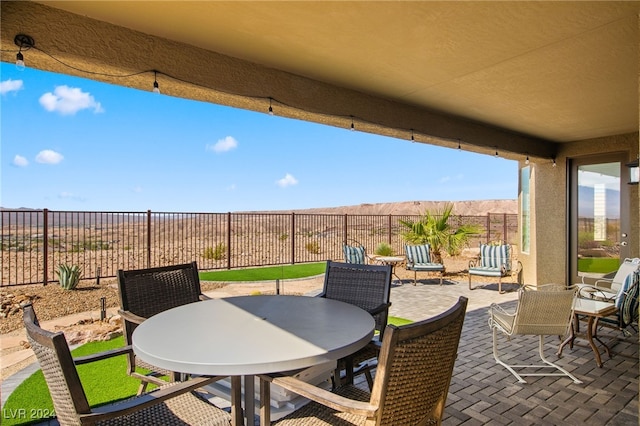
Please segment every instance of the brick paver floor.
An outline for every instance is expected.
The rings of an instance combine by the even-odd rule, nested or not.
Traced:
[[[459,296],[468,296],[469,302],[443,421],[443,425],[579,425],[638,425],[638,334],[628,338],[630,342],[618,342],[613,349],[613,358],[603,355],[604,364],[602,368],[597,368],[592,350],[578,339],[573,349],[565,346],[562,358],[555,356],[560,341],[555,337],[545,337],[545,354],[548,359],[561,365],[579,378],[584,384],[574,384],[571,379],[564,377],[527,377],[528,384],[521,384],[504,368],[496,363],[492,354],[492,338],[488,323],[487,307],[493,302],[513,311],[517,302],[517,285],[502,286],[510,291],[504,294],[498,293],[496,284],[477,283],[479,288],[470,292],[467,281],[447,281],[441,287],[436,279],[419,280],[416,286],[409,281],[393,286],[391,296],[391,315],[417,320],[436,315],[451,306]],[[514,337],[509,344],[505,336],[500,336],[499,347],[502,353],[513,355],[520,365],[538,360],[538,338],[533,336]],[[603,330],[600,335],[613,338],[619,334],[609,330]]]

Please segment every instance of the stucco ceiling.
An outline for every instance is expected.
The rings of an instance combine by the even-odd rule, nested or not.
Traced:
[[[546,141],[566,142],[638,131],[638,63],[639,57],[638,16],[640,5],[638,1],[568,2],[404,2],[342,1],[312,2],[247,2],[43,1],[38,3],[197,48],[218,53],[399,104],[447,114]]]

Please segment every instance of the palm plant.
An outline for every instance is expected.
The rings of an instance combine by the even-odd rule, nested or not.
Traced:
[[[408,229],[400,235],[410,244],[429,244],[433,258],[432,262],[442,263],[442,250],[451,256],[458,255],[467,244],[472,235],[483,233],[482,227],[474,224],[464,224],[455,229],[448,223],[454,206],[454,203],[446,203],[442,209],[434,212],[426,211],[419,220],[415,221],[407,220],[400,220],[399,223]]]

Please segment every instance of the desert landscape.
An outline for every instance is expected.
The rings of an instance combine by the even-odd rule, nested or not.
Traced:
[[[105,278],[98,282],[94,279],[81,281],[75,291],[64,290],[54,282],[46,286],[39,284],[12,286],[3,286],[0,290],[0,334],[11,335],[18,333],[22,325],[20,303],[32,302],[41,321],[92,311],[99,310],[101,298],[104,298],[106,306],[111,312],[120,305],[116,278]],[[413,215],[422,214],[426,210],[435,211],[442,208],[446,202],[420,201],[409,201],[398,203],[364,204],[353,206],[297,210],[295,214],[360,215]],[[517,213],[517,200],[487,200],[485,201],[468,201],[455,203],[454,214],[464,216],[481,216],[490,213],[502,213],[513,214]],[[275,286],[272,282],[239,284],[202,282],[204,292],[214,292],[220,297],[243,294],[267,294],[275,292]],[[120,327],[117,322],[98,323],[84,318],[79,322],[65,327],[65,332],[78,341],[97,338],[119,332]],[[448,257],[443,260],[447,269],[446,279],[460,281],[465,279],[464,271],[473,253],[465,253],[455,258]],[[316,277],[310,279],[283,283],[283,294],[304,294],[322,287],[323,277]],[[397,274],[404,280],[412,280],[413,273],[397,267]],[[21,363],[2,370],[3,379],[21,367]],[[2,357],[18,350],[20,346],[2,349]],[[3,269],[12,264],[5,262]]]
[[[341,256],[341,242],[345,239],[355,239],[373,250],[380,242],[389,241],[398,251],[402,250],[400,218],[416,217],[427,211],[439,212],[446,203],[438,201],[409,201],[394,203],[382,203],[288,211],[221,213],[141,212],[66,212],[48,211],[46,221],[42,210],[2,210],[2,286],[42,283],[45,275],[50,283],[55,280],[54,270],[61,264],[79,265],[84,279],[115,276],[118,269],[132,269],[196,261],[202,270],[320,261]],[[477,223],[489,234],[478,238],[493,240],[515,238],[517,231],[517,200],[482,200],[454,202],[454,216],[463,221]]]

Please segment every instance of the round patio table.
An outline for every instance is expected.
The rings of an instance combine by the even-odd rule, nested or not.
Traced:
[[[369,313],[353,305],[330,299],[314,297],[284,296],[243,296],[208,300],[185,305],[165,311],[144,321],[133,333],[132,346],[136,356],[155,366],[182,373],[217,376],[247,376],[301,369],[342,358],[364,347],[374,337],[374,319]],[[252,401],[244,404],[250,412],[253,405]],[[246,396],[252,397],[253,392],[245,392]],[[244,383],[254,382],[252,377]]]

